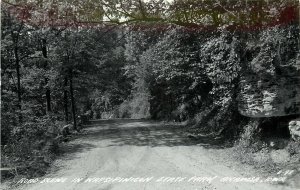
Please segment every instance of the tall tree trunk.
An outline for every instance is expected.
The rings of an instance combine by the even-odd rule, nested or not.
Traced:
[[[48,86],[48,80],[49,80],[46,76],[45,80],[46,90],[46,109],[48,115],[51,111],[51,92]],[[47,59],[48,58],[47,51],[47,44],[46,39],[42,39],[42,53],[44,58]],[[48,62],[46,59],[45,63],[44,67],[46,70],[48,66]]]
[[[22,123],[22,113],[21,115],[22,104],[21,106],[22,100],[21,83],[20,65],[19,50],[19,39],[20,33],[23,27],[24,23],[22,22],[21,22],[19,27],[17,30],[13,30],[12,18],[8,12],[8,16],[10,19],[10,27],[12,30],[10,31],[14,47],[15,64],[17,76],[17,94],[18,100],[17,107],[18,107],[20,112],[18,118],[19,116],[19,122]]]
[[[64,106],[65,118],[65,122],[67,123],[69,119],[68,116],[68,92],[67,87],[68,83],[68,79],[69,78],[65,77],[64,82]]]
[[[298,30],[300,30],[300,2],[299,0],[298,7],[298,18],[299,24],[298,22],[299,26],[298,24]],[[298,38],[298,53],[300,50],[300,38]]]
[[[73,87],[73,72],[71,69],[70,73],[70,77],[69,81],[70,89],[71,102],[72,108],[72,113],[74,125],[74,129],[78,131],[80,130],[77,128],[76,117],[76,113],[75,108],[76,110],[74,98]]]
[[[50,87],[47,87],[46,92],[46,100],[47,110],[47,114],[48,114],[52,111],[51,108],[51,92],[49,88]],[[46,79],[46,80],[48,84],[48,79]]]
[[[18,103],[18,107],[21,112],[22,107],[21,104],[22,99],[21,98],[21,86],[20,77],[21,79],[20,74],[20,61],[19,57],[17,44],[14,49],[15,59],[16,68],[17,78],[17,89]],[[21,124],[22,120],[22,116],[20,112],[19,117],[19,121]]]

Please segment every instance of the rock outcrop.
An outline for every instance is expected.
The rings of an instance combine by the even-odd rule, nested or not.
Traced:
[[[291,65],[281,66],[280,69],[281,74],[275,73],[258,73],[250,72],[244,75],[240,83],[239,106],[239,112],[243,115],[250,117],[264,117],[285,116],[289,115],[300,114],[300,63],[295,64]]]
[[[300,142],[300,119],[298,120],[294,120],[289,122],[289,128],[290,134],[293,140]]]

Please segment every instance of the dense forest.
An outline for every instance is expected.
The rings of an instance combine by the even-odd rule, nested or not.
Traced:
[[[256,138],[273,136],[287,138],[294,137],[291,145],[295,154],[300,152],[298,135],[291,134],[288,123],[299,116],[300,103],[299,2],[295,0],[236,1],[180,0],[169,1],[157,0],[142,1],[138,0],[119,1],[91,0],[85,1],[67,0],[63,2],[55,1],[2,1],[1,18],[1,167],[35,162],[28,175],[39,175],[45,171],[40,169],[50,164],[58,148],[64,127],[68,124],[75,133],[80,133],[83,126],[88,120],[120,118],[149,119],[164,121],[185,122],[188,131],[194,134],[202,133],[222,136],[230,141],[242,138],[245,147],[257,142]]]

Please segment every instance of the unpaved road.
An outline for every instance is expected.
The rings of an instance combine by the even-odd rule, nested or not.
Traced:
[[[227,162],[221,158],[222,154],[222,147],[218,145],[207,144],[197,141],[193,141],[186,137],[181,126],[170,126],[148,121],[130,120],[114,120],[106,121],[102,121],[94,121],[92,126],[86,128],[81,136],[74,140],[66,144],[66,148],[65,152],[54,164],[49,174],[42,178],[64,178],[67,180],[62,183],[41,183],[41,179],[36,183],[21,186],[17,189],[28,190],[119,190],[186,190],[274,190],[291,189],[280,185],[273,185],[269,183],[229,182],[221,182],[222,177],[242,177],[242,169],[232,169],[235,167],[229,167]],[[111,179],[115,179],[126,178],[150,178],[151,180],[147,182],[141,182],[101,181],[101,178]],[[157,181],[162,177],[181,177],[174,181]],[[244,177],[259,177],[257,176],[251,176],[251,172],[243,172]],[[82,178],[80,182],[71,182],[77,178]],[[198,177],[198,181],[192,180],[194,176]],[[98,181],[87,181],[93,178]]]

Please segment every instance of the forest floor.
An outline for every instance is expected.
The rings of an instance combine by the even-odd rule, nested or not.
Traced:
[[[182,126],[142,120],[101,120],[93,122],[82,131],[81,135],[62,146],[62,152],[58,159],[54,162],[47,175],[42,178],[34,179],[31,184],[27,184],[25,180],[19,180],[14,189],[23,190],[51,190],[55,189],[64,190],[119,190],[132,190],[136,189],[157,190],[165,190],[169,189],[174,190],[234,190],[248,190],[252,189],[269,190],[284,190],[295,189],[286,185],[265,181],[266,177],[262,177],[254,170],[231,159],[230,155],[231,148],[225,147],[223,143],[206,139],[192,140],[187,137]],[[233,181],[233,177],[239,178],[239,180],[244,180],[256,177],[257,182],[237,182]],[[276,179],[282,176],[275,174],[268,179]],[[122,182],[126,177],[130,182]]]

